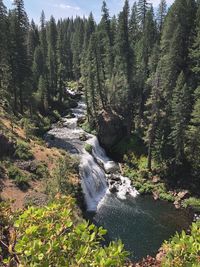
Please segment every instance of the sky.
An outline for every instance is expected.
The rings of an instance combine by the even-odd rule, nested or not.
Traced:
[[[52,14],[56,19],[63,18],[72,17],[77,15],[83,17],[83,16],[87,17],[91,11],[92,11],[96,21],[99,21],[101,16],[101,8],[103,0],[24,0],[25,6],[26,11],[30,20],[32,17],[37,24],[39,22],[40,14],[43,9],[48,20]],[[122,9],[125,0],[107,0],[107,5],[109,9],[110,15],[118,14]],[[12,8],[12,0],[3,0],[4,4],[9,8]],[[155,8],[158,7],[160,0],[149,0]],[[175,0],[167,0],[168,6]],[[129,0],[131,6],[135,0]]]

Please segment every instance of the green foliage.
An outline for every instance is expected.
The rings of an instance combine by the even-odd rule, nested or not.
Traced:
[[[142,139],[136,134],[132,134],[130,138],[126,138],[122,139],[118,144],[117,143],[113,149],[113,152],[117,152],[119,155],[123,156],[127,154],[127,155],[131,154],[131,156],[133,156],[132,152],[134,151],[134,155],[138,157],[139,157],[146,154],[146,148]]]
[[[187,199],[185,199],[182,203],[182,205],[184,208],[191,207],[195,210],[200,211],[200,200],[199,198],[191,197]]]
[[[26,138],[31,138],[34,134],[35,127],[34,125],[29,118],[24,117],[24,118],[21,119],[20,122],[21,127],[24,129],[26,136]]]
[[[92,145],[86,143],[85,145],[85,149],[88,153],[92,154],[93,147],[92,146]]]
[[[183,230],[181,234],[177,234],[169,241],[164,243],[163,248],[166,253],[162,261],[162,266],[165,267],[185,267],[189,266],[194,267],[198,267],[200,264],[199,252],[200,250],[200,221],[197,222],[192,224],[191,228],[191,232],[192,233],[188,234],[184,231]]]
[[[102,227],[98,228],[84,221],[82,222],[78,222],[74,211],[75,209],[74,200],[69,197],[62,197],[49,204],[48,206],[41,208],[37,208],[31,207],[23,213],[15,223],[15,225],[17,232],[17,243],[15,247],[15,251],[22,266],[38,266],[42,267],[51,265],[59,267],[70,266],[92,266],[101,267],[108,266],[119,267],[123,266],[127,254],[124,250],[121,242],[113,242],[107,247],[101,247],[100,244],[106,232]]]
[[[37,165],[36,168],[36,169],[34,173],[36,178],[39,179],[43,179],[48,178],[50,174],[49,173],[47,165],[45,163],[41,163]]]
[[[61,116],[57,110],[53,110],[52,114],[53,116],[57,121],[61,119]]]
[[[14,165],[11,165],[8,169],[8,175],[10,179],[14,180],[15,184],[19,187],[23,189],[24,188],[27,186],[28,186],[29,177],[28,174],[23,173],[19,168]]]
[[[79,87],[79,83],[76,81],[75,81],[71,80],[73,81],[68,81],[66,84],[66,85],[69,89],[73,91],[77,91],[77,90]]]
[[[71,158],[68,155],[63,158],[59,159],[59,160],[55,169],[51,177],[46,180],[46,192],[49,196],[50,198],[54,198],[56,194],[61,193],[59,194],[67,195],[71,195],[76,196],[78,191],[78,185],[72,183],[74,182],[69,178],[71,178],[78,173],[76,173],[77,169],[77,162],[76,160]]]
[[[19,140],[18,140],[16,145],[15,148],[15,154],[14,154],[16,158],[23,160],[28,160],[33,159],[33,152],[32,154],[31,149],[29,144],[23,141]]]

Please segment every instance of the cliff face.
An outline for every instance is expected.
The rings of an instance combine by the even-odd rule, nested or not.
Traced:
[[[98,137],[100,142],[105,149],[109,151],[111,150],[113,146],[117,144],[121,139],[127,135],[127,128],[124,119],[111,111],[106,111],[104,110],[99,114],[98,119]]]

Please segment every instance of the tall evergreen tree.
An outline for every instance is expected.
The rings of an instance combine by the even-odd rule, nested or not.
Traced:
[[[139,0],[138,2],[138,6],[137,8],[139,21],[142,29],[144,28],[146,18],[147,12],[149,9],[149,5],[150,5],[148,0]]]
[[[165,17],[167,13],[167,5],[166,0],[161,0],[159,6],[157,16],[157,21],[159,32],[160,33],[161,33],[163,28],[164,22]]]
[[[13,86],[15,101],[15,110],[18,110],[18,105],[17,100],[19,95],[19,109],[22,114],[24,111],[24,104],[25,98],[24,98],[26,87],[25,82],[29,75],[30,71],[28,60],[27,49],[26,44],[28,28],[28,20],[27,15],[24,8],[24,4],[23,0],[14,0],[13,5],[14,3],[14,11],[12,12],[11,25],[11,35],[13,47],[11,63],[13,76],[14,78]]]
[[[176,86],[173,92],[172,101],[172,121],[171,119],[172,129],[171,136],[175,152],[175,156],[177,163],[182,163],[185,158],[185,152],[186,136],[186,132],[190,117],[191,110],[190,101],[189,89],[185,81],[185,78],[183,72],[181,72],[177,80]]]

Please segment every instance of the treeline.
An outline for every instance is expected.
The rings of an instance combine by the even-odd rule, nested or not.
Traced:
[[[152,169],[152,158],[158,163],[165,164],[176,176],[182,170],[183,175],[186,170],[192,170],[193,174],[198,176],[200,172],[200,65],[200,2],[193,0],[176,0],[168,10],[165,0],[161,0],[159,7],[156,14],[148,0],[139,0],[131,9],[127,0],[126,0],[122,12],[116,17],[110,18],[106,3],[103,1],[102,16],[100,23],[96,26],[90,15],[89,19],[91,36],[85,47],[82,63],[82,75],[86,92],[89,120],[91,124],[98,125],[98,114],[102,109],[109,110],[122,116],[126,122],[128,136],[135,132],[145,141],[148,148],[148,169]]]
[[[13,0],[13,9],[8,12],[2,0],[0,0],[0,90],[1,104],[10,106],[15,114],[21,114],[28,113],[33,114],[38,111],[45,115],[54,107],[59,106],[65,102],[65,94],[66,82],[72,80],[78,80],[80,77],[80,57],[83,47],[85,35],[85,31],[87,27],[87,20],[79,18],[62,20],[56,22],[53,16],[50,19],[50,21],[46,21],[44,12],[42,12],[39,27],[32,20],[30,24],[24,6],[24,0]]]
[[[15,114],[32,113],[39,112],[45,115],[55,107],[62,107],[66,99],[65,90],[67,81],[74,80],[80,81],[84,85],[88,119],[91,127],[98,127],[98,115],[103,109],[124,119],[128,138],[134,132],[144,140],[148,149],[148,168],[152,169],[152,159],[171,168],[175,175],[183,166],[197,176],[200,172],[200,76],[200,2],[193,0],[175,0],[174,4],[167,10],[166,0],[161,0],[158,10],[155,11],[148,0],[140,0],[129,7],[129,1],[125,1],[123,9],[118,15],[111,18],[105,0],[103,4],[101,21],[97,24],[94,20],[92,13],[87,19],[78,17],[56,21],[52,16],[47,22],[43,11],[39,27],[33,21],[29,23],[22,0],[13,0],[13,9],[8,11],[1,0],[0,1],[0,88],[1,104],[10,106]]]

